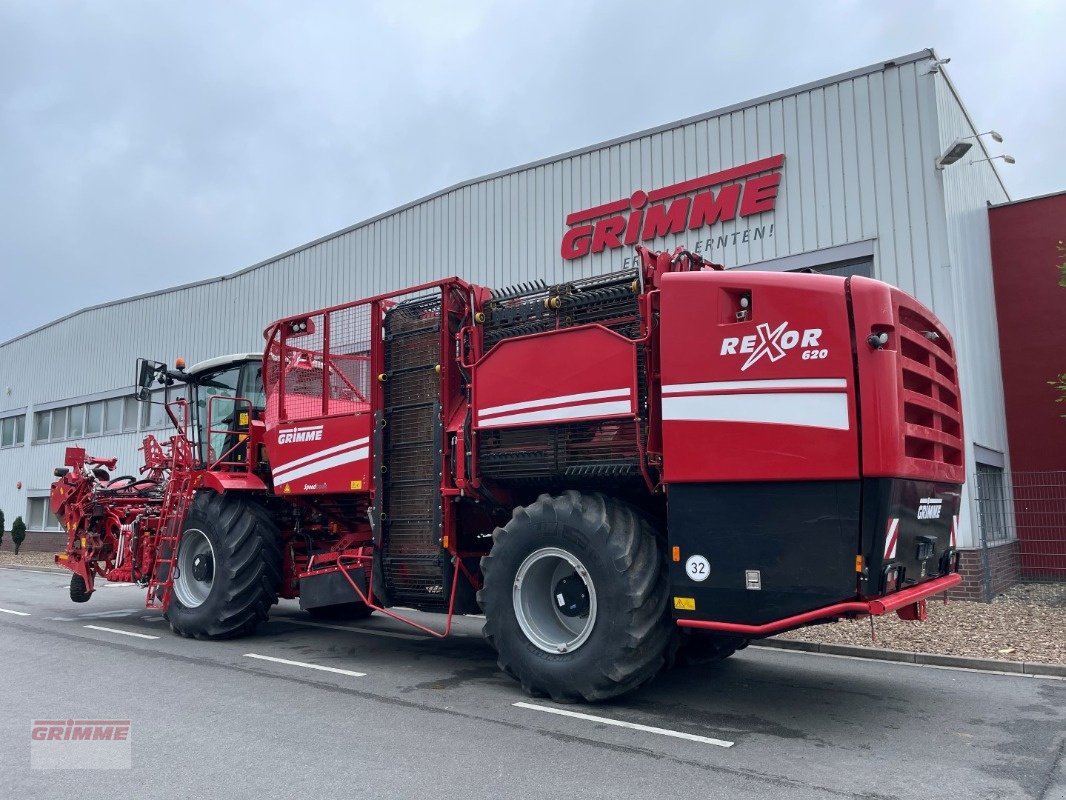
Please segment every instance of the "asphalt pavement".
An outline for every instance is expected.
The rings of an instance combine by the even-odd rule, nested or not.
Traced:
[[[71,604],[63,574],[0,569],[0,798],[116,798],[407,797],[520,798],[1022,798],[1066,800],[1066,682],[1059,679],[882,662],[752,647],[715,666],[673,670],[636,693],[603,705],[562,705],[529,697],[496,667],[494,653],[480,637],[481,619],[458,618],[450,638],[439,640],[380,615],[355,623],[318,623],[284,600],[256,635],[234,641],[202,642],[173,636],[157,611],[145,610],[142,587],[102,584],[88,604]],[[41,720],[130,720],[130,769],[31,769],[31,722]],[[444,618],[412,613],[421,624],[441,627]]]

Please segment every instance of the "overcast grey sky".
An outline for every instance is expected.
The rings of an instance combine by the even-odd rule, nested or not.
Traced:
[[[63,2],[0,0],[0,342],[87,305],[233,271],[456,182],[930,47],[937,48],[978,126],[1000,130],[1006,141],[993,151],[1012,153],[1019,163],[1000,168],[1013,198],[1066,190],[1066,158],[1059,149],[1066,123],[1066,2],[692,2],[400,2]]]

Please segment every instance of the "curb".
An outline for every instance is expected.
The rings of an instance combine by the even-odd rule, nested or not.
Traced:
[[[1033,676],[1046,676],[1066,678],[1066,665],[1013,661],[894,650],[860,646],[833,644],[794,640],[765,639],[751,645],[758,647],[816,653],[886,661],[950,667]]]
[[[69,570],[53,566],[41,565],[26,565],[6,564],[0,563],[0,569],[9,569],[26,571],[47,572],[62,574],[69,572]]]

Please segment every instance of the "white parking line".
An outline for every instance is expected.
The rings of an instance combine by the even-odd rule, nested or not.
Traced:
[[[677,731],[602,717],[561,709],[520,702],[515,702],[513,706],[590,721],[603,724],[636,730],[644,732],[703,743],[726,748],[733,747],[734,742]]]
[[[286,622],[302,626],[325,629],[334,630],[392,638],[420,641],[428,640],[430,637],[423,635],[404,633],[347,626],[313,622],[287,618],[276,618],[280,622]]]
[[[0,608],[0,612],[14,615],[19,616],[30,616],[30,614],[26,612],[17,611],[8,609]]]
[[[356,677],[361,677],[366,676],[366,673],[338,668],[285,659],[281,658],[252,653],[245,653],[244,657],[279,663],[294,666]]]
[[[85,628],[106,632],[119,634],[134,637],[153,640],[161,637],[128,631],[89,624],[91,625],[84,625]]]

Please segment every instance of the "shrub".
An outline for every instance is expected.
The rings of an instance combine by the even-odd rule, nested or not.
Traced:
[[[26,531],[26,526],[20,515],[13,522],[11,530],[11,538],[15,548],[15,554],[18,555],[21,545],[25,539]]]

